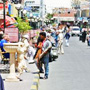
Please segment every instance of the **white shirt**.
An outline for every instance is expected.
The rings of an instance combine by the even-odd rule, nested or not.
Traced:
[[[63,33],[60,33],[58,39],[59,37],[59,43],[63,43]]]

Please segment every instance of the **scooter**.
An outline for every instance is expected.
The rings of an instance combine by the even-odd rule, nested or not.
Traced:
[[[56,61],[54,60],[58,58],[58,49],[55,45],[55,43],[52,43],[52,47],[51,51],[52,61]]]

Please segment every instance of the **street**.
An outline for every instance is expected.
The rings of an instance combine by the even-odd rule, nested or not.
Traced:
[[[50,63],[50,72],[49,79],[47,80],[40,79],[40,85],[39,90],[90,90],[90,47],[88,47],[86,43],[82,43],[80,40],[79,42],[79,38],[75,37],[71,37],[70,41],[70,45],[69,47],[65,47],[65,43],[64,46],[65,53],[64,55],[60,55],[58,59],[54,62]],[[43,76],[42,74],[41,77]]]

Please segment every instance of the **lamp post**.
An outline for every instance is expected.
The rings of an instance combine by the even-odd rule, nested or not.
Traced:
[[[8,0],[2,0],[3,2],[3,12],[4,24],[4,30],[6,26],[5,19],[5,5],[7,1]]]
[[[24,16],[27,12],[25,9],[23,12]]]
[[[16,7],[16,8],[18,11],[18,16],[19,18],[19,13],[22,8],[23,10],[23,8],[21,4],[17,4]]]
[[[23,10],[23,18],[25,21],[25,17],[27,16],[27,11],[25,10]]]

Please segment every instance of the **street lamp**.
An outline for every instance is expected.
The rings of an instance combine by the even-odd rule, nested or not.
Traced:
[[[24,19],[27,15],[26,16],[27,12],[26,10],[23,10],[23,17]]]
[[[6,26],[5,19],[5,5],[7,1],[8,0],[2,0],[3,2],[3,12],[4,24],[4,30]]]
[[[24,16],[27,12],[25,9],[23,12]]]
[[[23,10],[23,8],[21,4],[17,4],[16,7],[16,8],[18,11],[18,16],[19,18],[19,13],[22,8]]]

